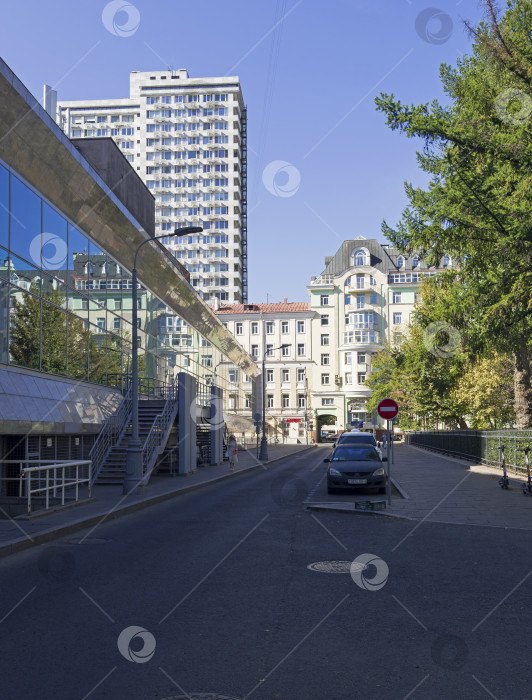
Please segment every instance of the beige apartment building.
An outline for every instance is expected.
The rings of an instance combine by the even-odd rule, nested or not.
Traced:
[[[289,443],[306,442],[313,428],[309,406],[309,397],[313,380],[314,355],[312,324],[315,313],[308,302],[290,302],[286,300],[282,303],[220,305],[214,312],[261,369],[264,360],[265,411],[268,434],[272,439]],[[243,389],[245,395],[243,405],[233,407],[250,421],[252,396],[250,379],[244,376]],[[261,401],[256,409],[261,413]],[[238,400],[235,394],[234,401]]]
[[[433,276],[452,264],[448,255],[444,257],[437,268],[427,266],[418,255],[407,256],[385,244],[360,236],[354,239],[344,241],[335,254],[325,259],[325,268],[319,276],[312,278],[307,288],[311,296],[310,308],[315,314],[312,323],[312,360],[316,362],[310,391],[312,412],[317,433],[325,426],[338,430],[353,428],[374,429],[380,425],[380,419],[366,409],[372,391],[364,383],[372,368],[372,359],[386,344],[399,344],[409,323],[422,276]]]

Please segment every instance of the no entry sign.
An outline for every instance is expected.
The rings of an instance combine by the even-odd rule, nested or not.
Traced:
[[[392,399],[387,398],[381,401],[378,405],[377,409],[379,416],[387,420],[392,420],[397,416],[398,412],[398,404]]]

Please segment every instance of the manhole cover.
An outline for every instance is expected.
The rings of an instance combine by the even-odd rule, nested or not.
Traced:
[[[186,695],[173,696],[162,699],[163,700],[241,700],[233,696],[228,696],[215,693],[190,693]]]
[[[73,539],[68,541],[69,544],[77,544],[75,545],[84,544],[105,544],[111,541],[111,540],[99,538],[90,538],[79,538]]]
[[[349,561],[325,561],[323,562],[318,562],[307,565],[307,568],[313,571],[325,573],[350,573],[353,562]],[[361,564],[360,569],[365,568]]]

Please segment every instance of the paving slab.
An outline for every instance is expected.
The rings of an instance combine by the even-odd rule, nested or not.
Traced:
[[[532,499],[522,494],[523,477],[509,474],[510,486],[508,490],[499,488],[498,480],[502,474],[501,470],[491,469],[415,447],[402,444],[395,444],[394,464],[390,464],[392,477],[400,491],[408,494],[409,498],[392,498],[392,505],[385,510],[368,513],[373,517],[397,517],[450,524],[460,524],[532,530]],[[330,510],[360,514],[352,504],[308,506],[312,510]]]

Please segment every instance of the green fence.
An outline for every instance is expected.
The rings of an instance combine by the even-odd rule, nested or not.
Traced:
[[[470,461],[473,464],[480,464],[495,467],[501,467],[501,447],[504,447],[505,458],[507,468],[517,473],[526,473],[524,448],[528,447],[532,448],[532,430],[476,431],[455,431],[444,430],[440,431],[429,431],[409,432],[405,433],[405,443]],[[529,457],[532,461],[532,452]]]

